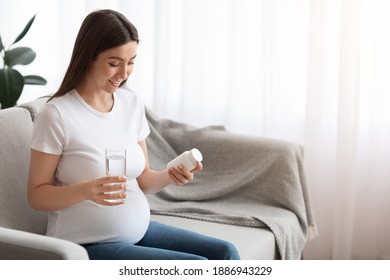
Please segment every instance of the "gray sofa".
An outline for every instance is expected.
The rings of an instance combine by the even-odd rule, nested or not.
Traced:
[[[222,175],[217,174],[221,167],[226,173],[223,178],[228,179],[232,182],[239,176],[225,166],[215,166],[216,159],[227,160],[217,155],[225,152],[213,148],[214,159],[208,156],[207,147],[212,147],[210,139],[201,135],[211,135],[214,140],[213,134],[224,135],[218,140],[233,139],[235,135],[219,129],[201,130],[178,123],[159,119],[148,111],[147,115],[152,131],[148,144],[152,168],[163,168],[166,161],[190,146],[196,146],[205,152],[204,169],[194,180],[194,185],[183,187],[170,186],[161,193],[148,197],[151,207],[152,219],[231,241],[237,246],[242,259],[299,259],[314,225],[300,161],[295,158],[301,156],[302,148],[296,144],[276,141],[266,142],[267,150],[260,153],[280,154],[276,150],[281,149],[295,159],[287,159],[286,168],[277,166],[283,166],[283,158],[267,159],[267,171],[259,170],[259,176],[255,176],[248,182],[243,182],[245,189],[229,186],[224,196],[222,187],[218,191],[218,195],[208,197],[210,188],[219,189],[211,185],[221,180],[212,179]],[[30,103],[7,109],[0,110],[0,259],[89,259],[84,248],[71,242],[45,236],[47,221],[47,213],[32,210],[27,203],[26,192],[30,151],[30,139],[34,117],[47,99],[43,98]],[[292,181],[289,175],[286,183],[280,184],[275,176],[281,172],[289,172],[296,173],[298,169],[297,181]],[[259,200],[253,199],[246,189],[264,189],[264,193],[259,194]],[[246,137],[234,140],[228,149],[245,146]],[[250,138],[249,143],[257,142],[261,145],[265,139]],[[277,190],[275,197],[283,197],[274,200],[273,189]],[[271,184],[275,185],[271,190],[266,188]],[[195,139],[198,131],[203,132]],[[189,193],[193,197],[184,197]],[[248,157],[247,162],[253,164]]]

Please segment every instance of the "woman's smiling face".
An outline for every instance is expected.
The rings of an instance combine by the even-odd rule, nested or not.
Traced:
[[[116,48],[109,49],[99,54],[95,60],[91,62],[86,74],[84,81],[91,86],[93,86],[95,91],[102,91],[111,93],[115,92],[122,82],[126,80],[129,77],[133,70],[134,64],[134,60],[137,54],[138,43],[134,41],[129,42]]]

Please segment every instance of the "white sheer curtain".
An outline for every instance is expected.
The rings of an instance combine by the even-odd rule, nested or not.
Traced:
[[[156,71],[153,109],[160,115],[201,125],[224,124],[228,129],[236,132],[284,139],[300,143],[306,147],[306,169],[319,229],[320,236],[308,245],[304,257],[310,259],[390,259],[390,222],[386,217],[390,210],[390,91],[390,21],[387,16],[390,12],[389,1],[353,0],[282,0],[258,1],[254,0],[226,1],[158,1],[156,12]]]
[[[223,123],[230,129],[243,133],[281,137],[303,142],[305,100],[307,83],[308,13],[309,1],[267,1],[245,0],[241,1],[209,0],[190,1],[158,1],[156,29],[156,82],[154,107],[157,112],[171,118],[181,119],[201,126],[213,123]]]
[[[31,93],[23,92],[23,101],[56,89],[67,63],[78,27],[86,14],[96,8],[117,8],[130,18],[139,29],[141,38],[135,73],[129,80],[129,86],[143,96],[147,105],[161,116],[202,126],[221,123],[233,132],[283,139],[300,143],[305,147],[305,167],[319,230],[319,238],[309,243],[304,257],[308,259],[390,259],[390,222],[386,215],[390,212],[390,20],[390,2],[386,0],[161,0],[39,1],[13,0],[0,14],[0,33],[3,37],[5,22],[17,20],[21,22],[16,31],[6,28],[14,34],[26,23],[32,10],[38,12],[37,22],[26,42],[38,52],[37,62],[28,71],[48,77],[49,83],[46,88],[28,88]],[[30,8],[22,11],[17,9],[22,3]],[[19,15],[12,18],[13,11]]]
[[[311,1],[309,57],[305,140],[307,173],[317,211],[317,218],[322,236],[310,246],[307,255],[312,257],[343,259],[390,259],[390,223],[387,215],[390,211],[390,178],[389,174],[390,162],[390,116],[389,112],[390,100],[389,90],[390,82],[390,21],[388,17],[390,10],[390,3],[386,1],[347,0],[347,1]]]

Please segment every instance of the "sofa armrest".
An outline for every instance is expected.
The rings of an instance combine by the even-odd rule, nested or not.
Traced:
[[[68,241],[46,236],[23,231],[1,227],[0,228],[0,259],[17,260],[50,260],[55,259],[59,260],[63,259],[70,260],[85,260],[89,259],[86,251],[82,246]]]

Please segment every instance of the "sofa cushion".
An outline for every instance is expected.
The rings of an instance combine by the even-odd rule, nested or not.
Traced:
[[[152,215],[151,219],[158,222],[169,225],[189,230],[228,241],[235,245],[240,255],[241,259],[246,260],[265,260],[280,259],[276,246],[275,238],[272,232],[266,228],[255,228],[230,225],[216,223],[178,217],[172,216],[156,215]]]
[[[28,174],[30,155],[30,145],[32,129],[32,121],[30,112],[23,108],[14,107],[12,108],[0,110],[0,207],[0,226],[27,231],[35,233],[44,234],[46,230],[47,220],[47,214],[32,210],[28,204],[27,199],[27,190]]]
[[[27,109],[30,113],[32,117],[33,121],[44,104],[47,103],[49,97],[45,96],[43,97],[42,97],[27,103],[24,103],[17,106],[20,107]]]

